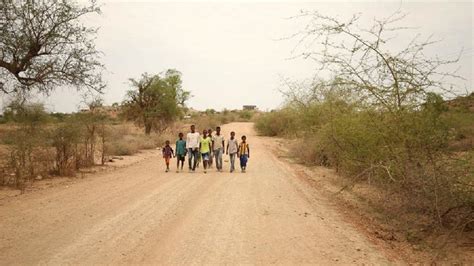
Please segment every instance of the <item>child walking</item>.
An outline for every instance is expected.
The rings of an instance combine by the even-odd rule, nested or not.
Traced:
[[[166,167],[166,172],[169,172],[170,168],[169,167],[170,160],[173,156],[174,158],[174,152],[170,145],[170,141],[168,140],[166,140],[165,145],[162,150],[163,158],[165,159]]]
[[[177,163],[177,167],[176,172],[179,172],[179,169],[183,170],[183,166],[185,161],[185,159],[187,152],[186,146],[186,142],[183,138],[184,135],[181,131],[178,135],[179,139],[176,142],[176,151]],[[181,161],[181,168],[179,165]]]
[[[230,171],[231,173],[235,171],[235,161],[239,146],[238,143],[237,139],[235,137],[235,132],[232,131],[230,134],[230,138],[228,141],[226,154],[229,154],[230,160]]]
[[[214,154],[215,158],[216,166],[217,171],[221,172],[223,167],[223,162],[222,157],[225,150],[224,142],[225,142],[223,135],[221,135],[221,129],[218,125],[218,127],[216,127],[216,132],[213,137],[212,135],[211,137],[212,141],[212,150]]]
[[[241,137],[242,141],[239,145],[238,154],[240,161],[241,170],[244,174],[246,171],[247,164],[249,157],[250,159],[250,152],[249,145],[246,141],[246,137],[245,135]]]
[[[209,167],[209,163],[211,148],[212,142],[211,138],[207,135],[207,130],[204,130],[203,132],[203,136],[200,140],[200,145],[199,143],[201,156],[203,162],[204,172],[205,173],[207,173],[207,168]]]

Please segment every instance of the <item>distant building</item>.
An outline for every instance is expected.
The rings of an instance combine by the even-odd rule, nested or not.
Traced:
[[[256,110],[257,108],[257,106],[255,105],[243,105],[243,110]]]

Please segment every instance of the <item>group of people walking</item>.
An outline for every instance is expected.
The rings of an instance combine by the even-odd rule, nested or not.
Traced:
[[[176,172],[182,171],[187,154],[188,159],[189,171],[195,171],[202,161],[204,172],[206,174],[208,169],[213,167],[214,161],[217,171],[223,172],[223,154],[229,155],[231,173],[235,171],[235,161],[238,156],[240,163],[241,171],[245,173],[250,153],[249,145],[247,142],[246,136],[242,136],[240,142],[236,139],[235,132],[232,131],[228,140],[221,134],[221,127],[216,127],[215,134],[212,134],[212,129],[202,131],[202,135],[195,130],[195,125],[191,125],[190,131],[184,140],[184,133],[179,133],[176,143],[175,152],[170,145],[170,141],[167,140],[162,150],[163,157],[166,164],[166,172],[170,171],[170,159],[176,157],[177,159],[177,167]]]

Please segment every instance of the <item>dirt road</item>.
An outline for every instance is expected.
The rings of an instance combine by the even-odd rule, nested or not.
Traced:
[[[289,264],[313,263],[324,264],[391,264],[387,258],[351,225],[345,222],[328,200],[294,176],[290,167],[273,155],[268,148],[275,144],[272,140],[255,136],[250,123],[235,123],[224,126],[224,131],[235,130],[238,136],[247,133],[251,150],[251,156],[247,173],[216,173],[214,169],[205,174],[200,171],[193,173],[165,173],[162,159],[157,155],[149,160],[112,172],[99,174],[68,186],[55,187],[0,201],[0,264],[147,264],[155,263],[168,264],[204,264],[268,263]]]

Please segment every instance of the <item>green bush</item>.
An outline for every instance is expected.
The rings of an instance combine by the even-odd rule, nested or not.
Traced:
[[[292,110],[288,108],[289,109],[283,109],[279,111],[275,111],[263,114],[256,120],[255,125],[256,130],[262,135],[271,136],[287,136],[292,133],[294,133],[295,127],[297,123],[297,113]]]
[[[254,114],[254,112],[247,110],[243,110],[239,112],[239,118],[245,121],[249,121],[252,117]]]
[[[403,200],[404,211],[424,214],[430,217],[425,226],[445,227],[448,221],[453,226],[472,219],[472,209],[461,206],[473,206],[474,196],[471,184],[474,179],[472,168],[472,154],[453,154],[449,148],[453,138],[452,135],[460,132],[472,136],[468,129],[472,124],[467,113],[451,113],[445,108],[441,97],[431,93],[422,106],[414,108],[405,108],[393,112],[378,109],[369,105],[355,104],[336,97],[328,97],[324,100],[306,104],[290,103],[282,109],[259,116],[255,124],[256,129],[261,135],[297,138],[292,151],[302,162],[333,167],[343,176],[355,182],[368,181],[379,186],[388,192],[398,194]],[[462,215],[449,210],[463,208]]]

